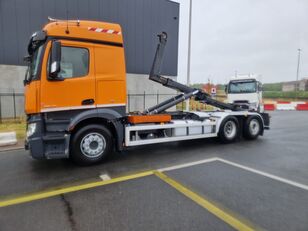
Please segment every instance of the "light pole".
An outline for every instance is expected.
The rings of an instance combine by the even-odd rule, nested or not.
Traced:
[[[192,0],[190,0],[189,17],[189,24],[188,41],[188,52],[187,69],[187,85],[190,85],[190,74],[191,58],[191,31],[192,15]],[[186,111],[189,111],[189,98],[186,102]]]
[[[299,47],[298,52],[298,59],[297,66],[296,81],[296,90],[295,88],[296,92],[296,99],[297,99],[299,87],[299,82],[298,84],[299,79],[299,75],[300,61],[300,54],[301,50]]]

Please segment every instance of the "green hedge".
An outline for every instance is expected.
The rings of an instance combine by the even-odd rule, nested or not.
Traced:
[[[294,98],[303,99],[308,99],[308,92],[306,91],[298,91],[297,93],[294,91],[287,92],[277,91],[264,91],[263,93],[263,97],[266,98],[281,98],[296,99]]]
[[[282,83],[264,83],[263,86],[263,91],[282,91]]]

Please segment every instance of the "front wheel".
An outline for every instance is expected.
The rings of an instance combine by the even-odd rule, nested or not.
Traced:
[[[229,116],[223,120],[220,126],[219,133],[218,135],[221,142],[225,143],[229,143],[233,142],[237,139],[239,131],[239,123],[237,118],[233,116]]]
[[[94,124],[90,124],[92,125],[87,125],[78,130],[73,136],[72,138],[70,155],[72,160],[76,163],[80,165],[90,165],[98,163],[105,159],[111,151],[113,143],[112,135],[108,128],[102,125]]]

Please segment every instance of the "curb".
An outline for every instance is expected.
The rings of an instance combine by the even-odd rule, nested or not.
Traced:
[[[13,145],[17,144],[16,132],[4,132],[0,133],[0,147]]]
[[[11,151],[13,151],[24,150],[24,147],[23,146],[19,146],[15,147],[7,146],[8,147],[4,147],[0,148],[0,153]]]

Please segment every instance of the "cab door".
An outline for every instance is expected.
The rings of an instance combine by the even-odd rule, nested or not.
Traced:
[[[65,40],[61,40],[61,70],[56,80],[48,78],[48,59],[51,46],[51,41],[48,45],[45,54],[42,73],[41,90],[41,112],[58,111],[72,110],[94,108],[95,106],[95,82],[94,65],[92,60],[94,60],[93,48],[91,44],[87,43]]]

